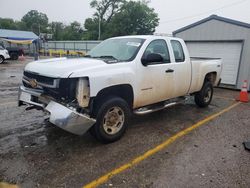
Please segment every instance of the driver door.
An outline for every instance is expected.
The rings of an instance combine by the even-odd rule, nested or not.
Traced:
[[[174,91],[174,76],[172,66],[170,61],[170,57],[169,53],[168,46],[165,40],[161,39],[156,39],[158,40],[153,40],[147,47],[144,53],[142,58],[147,57],[147,55],[151,53],[155,53],[161,55],[164,61],[160,62],[153,62],[145,66],[141,64],[139,70],[141,70],[141,74],[140,75],[141,77],[139,85],[140,91],[139,90],[140,95],[139,100],[140,106],[143,106],[163,101],[173,97]]]

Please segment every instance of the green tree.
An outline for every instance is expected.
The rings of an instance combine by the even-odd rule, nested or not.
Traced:
[[[98,39],[98,33],[99,35],[98,31],[99,27],[98,26],[98,18],[87,18],[85,21],[84,26],[87,31],[84,35],[84,38],[88,40],[94,40]]]
[[[65,26],[62,22],[51,22],[49,25],[49,34],[50,32],[53,36],[53,40],[62,40],[64,32]]]
[[[98,1],[94,0],[90,3],[91,7],[96,9],[96,13],[90,18],[86,19],[84,25],[87,31],[85,37],[87,39],[98,39],[98,33],[99,27],[98,29],[99,20],[101,23],[101,39],[105,39],[110,37],[124,35],[128,35],[135,34],[133,35],[148,34],[154,34],[155,30],[159,23],[159,19],[157,13],[154,12],[154,9],[148,7],[148,2],[144,0],[145,1],[136,1],[114,0],[102,0]]]
[[[23,31],[28,30],[25,23],[21,21],[15,21],[15,23],[17,30],[25,30]]]
[[[96,13],[93,15],[102,21],[104,21],[108,23],[110,22],[115,13],[119,11],[120,7],[122,6],[125,1],[126,0],[103,0],[99,1],[95,0],[92,0],[90,4],[91,8],[95,8],[96,9]]]
[[[125,2],[121,9],[114,17],[111,22],[111,26],[108,32],[106,37],[125,35],[149,35],[154,33],[155,32],[155,28],[157,27],[159,23],[159,19],[157,13],[155,13],[153,8],[149,8],[146,2],[134,1]]]
[[[68,26],[66,26],[63,33],[62,40],[81,40],[83,37],[83,28],[82,28],[80,23],[75,21],[73,22]]]
[[[0,28],[3,29],[17,29],[17,25],[16,27],[14,20],[9,18],[0,18]]]
[[[0,18],[0,29],[4,29],[19,30],[26,30],[25,24],[23,22],[19,21],[14,21],[13,19],[9,18]]]
[[[46,14],[39,12],[36,10],[32,10],[23,16],[23,17],[21,21],[25,23],[27,29],[30,30],[39,35],[40,33],[44,33],[47,32],[48,22],[48,18]]]
[[[94,39],[94,40],[98,39],[99,27],[99,23],[100,21],[101,31],[105,31],[115,14],[118,12],[125,1],[126,0],[102,0],[98,1],[96,0],[92,0],[90,4],[91,8],[95,8],[97,10],[96,11],[93,16],[93,18],[89,18],[85,20],[84,26],[87,31],[85,37],[87,39]]]

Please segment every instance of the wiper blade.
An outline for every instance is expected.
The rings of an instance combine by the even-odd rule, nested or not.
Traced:
[[[85,57],[93,57],[90,55],[84,55],[86,56],[82,56]]]
[[[109,58],[117,60],[114,56],[108,55],[104,55],[102,56],[95,56],[92,58]]]

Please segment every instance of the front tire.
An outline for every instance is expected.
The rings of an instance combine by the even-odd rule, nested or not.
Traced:
[[[130,109],[126,101],[121,98],[117,97],[110,97],[112,98],[108,98],[102,102],[97,113],[96,120],[97,120],[91,131],[94,136],[95,136],[97,140],[103,143],[110,143],[119,140],[124,134],[128,125],[128,123],[130,115]]]
[[[211,102],[213,95],[213,86],[211,82],[207,81],[205,81],[205,83],[203,85],[201,90],[195,94],[195,101],[196,105],[198,105],[200,107],[207,107]]]

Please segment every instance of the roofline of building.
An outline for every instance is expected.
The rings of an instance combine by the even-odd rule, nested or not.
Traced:
[[[191,28],[199,25],[211,20],[216,20],[235,25],[243,27],[248,28],[250,29],[250,24],[246,23],[231,19],[223,17],[221,17],[216,15],[212,15],[199,21],[194,23],[181,28],[175,31],[173,31],[173,35],[177,34],[178,33],[182,32]]]
[[[2,38],[11,39],[16,38],[14,39],[24,40],[37,39],[40,37],[38,36],[33,32],[31,31],[18,30],[10,29],[2,29],[0,28],[0,35],[3,33],[1,33],[2,31],[5,32],[12,32],[25,34],[24,33],[27,35],[30,35],[28,36],[19,37],[13,36],[15,37],[7,35],[0,36],[1,39]]]

